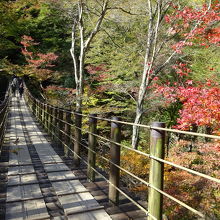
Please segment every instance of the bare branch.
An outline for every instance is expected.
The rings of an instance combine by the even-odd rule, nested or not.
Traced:
[[[72,42],[70,51],[74,64],[74,71],[75,79],[78,80],[78,74],[77,76],[78,70],[78,62],[75,52],[76,36],[76,30],[77,20],[75,17],[74,22],[72,28]]]
[[[141,13],[136,14],[138,13],[133,13],[130,11],[128,11],[124,9],[121,7],[112,7],[108,9],[115,10],[119,10],[127,14],[132,15],[146,15],[144,14],[139,14]]]
[[[102,11],[100,16],[97,21],[96,25],[92,32],[91,32],[84,45],[84,49],[87,50],[92,40],[96,34],[99,30],[105,15],[106,15],[107,8],[109,1],[110,0],[105,0],[103,5],[102,7]]]
[[[191,30],[190,32],[183,41],[183,45],[192,37],[196,29],[202,22],[202,18],[207,14],[211,7],[212,0],[210,0],[209,5],[207,9],[204,14],[200,17],[200,19]],[[167,59],[162,65],[155,70],[154,75],[156,75],[166,66],[177,53],[176,49]]]
[[[121,46],[120,46],[116,43],[115,42],[110,34],[104,29],[102,30],[106,33],[113,43],[113,44],[119,48],[121,48]]]

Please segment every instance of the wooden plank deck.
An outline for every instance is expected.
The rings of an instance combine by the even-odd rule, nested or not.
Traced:
[[[63,161],[48,142],[33,120],[24,100],[13,96],[10,117],[10,124],[8,128],[6,138],[9,139],[10,150],[9,154],[6,202],[6,211],[5,220],[40,219],[78,219],[87,220],[91,219],[96,220],[100,219],[105,220],[111,219],[104,209],[94,198],[85,187],[80,182],[71,170],[65,165]]]

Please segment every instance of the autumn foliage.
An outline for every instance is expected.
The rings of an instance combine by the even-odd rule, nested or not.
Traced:
[[[173,50],[174,50],[178,53],[182,53],[183,48],[186,46],[199,45],[208,47],[211,44],[220,45],[220,29],[217,25],[220,20],[220,15],[219,8],[220,10],[220,5],[217,0],[209,6],[205,4],[200,9],[196,9],[187,6],[180,10],[176,4],[172,4],[173,9],[173,13],[165,16],[165,21],[171,25],[171,26],[168,32],[171,36],[178,35],[183,39],[179,41],[172,46]]]
[[[184,63],[182,60],[176,62],[172,67],[172,68],[176,75],[176,81],[169,81],[161,83],[159,78],[154,78],[154,84],[155,94],[162,97],[165,101],[165,106],[168,106],[173,103],[182,103],[182,108],[179,112],[179,117],[177,120],[177,124],[174,128],[189,130],[194,126],[203,126],[211,128],[212,131],[218,132],[220,128],[219,124],[220,118],[220,93],[219,84],[215,82],[215,79],[207,79],[205,84],[191,79],[193,73],[190,67],[190,61]],[[199,8],[185,7],[180,9],[176,4],[172,4],[173,12],[165,16],[166,23],[170,24],[170,28],[167,32],[172,36],[178,36],[177,39],[182,39],[175,42],[171,47],[176,53],[183,54],[185,49],[190,48],[198,48],[214,46],[220,46],[220,28],[218,24],[220,20],[220,5],[218,1],[214,1],[209,5],[205,4]],[[211,67],[208,71],[214,71]]]
[[[38,45],[31,36],[26,36],[25,34],[22,38],[22,41],[20,42],[23,46],[22,51],[22,53],[25,57],[28,64],[26,66],[26,72],[30,75],[34,74],[37,79],[41,81],[45,80],[51,77],[52,72],[51,67],[55,66],[52,63],[56,60],[58,56],[53,53],[45,53],[47,54],[37,52],[33,52],[33,46]]]
[[[179,118],[177,121],[178,125],[175,127],[180,129],[189,130],[192,125],[203,126],[207,126],[211,127],[214,131],[218,131],[220,128],[219,120],[220,122],[220,89],[218,85],[214,85],[207,81],[206,85],[201,85],[195,86],[191,85],[179,86],[158,86],[156,91],[162,95],[165,99],[167,104],[168,105],[174,102],[181,102],[183,105],[182,109],[179,112]],[[188,85],[192,83],[192,81],[187,81]]]

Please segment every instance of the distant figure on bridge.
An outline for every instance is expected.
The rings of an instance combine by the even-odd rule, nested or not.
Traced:
[[[16,95],[16,91],[18,87],[18,80],[16,76],[14,76],[14,78],[12,80],[11,87],[14,98]]]
[[[24,91],[24,85],[22,80],[19,85],[19,91],[20,97],[21,99]]]

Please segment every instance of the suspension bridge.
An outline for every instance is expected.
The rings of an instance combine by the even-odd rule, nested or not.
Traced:
[[[135,124],[122,121],[115,117],[111,119],[101,118],[96,115],[85,115],[80,112],[74,112],[47,104],[33,97],[26,88],[25,98],[12,97],[9,89],[0,107],[0,141],[1,146],[0,169],[1,176],[0,199],[0,219],[12,220],[33,219],[79,219],[86,220],[113,219],[117,220],[130,219],[156,219],[161,220],[163,211],[163,197],[166,197],[189,210],[197,217],[205,219],[205,214],[200,210],[194,208],[163,191],[163,167],[165,163],[216,183],[220,185],[220,180],[214,177],[181,166],[164,159],[164,148],[165,132],[172,132],[218,139],[219,141],[219,136],[174,130],[165,128],[163,123],[155,123],[150,126],[146,125],[136,125],[151,130],[151,150],[149,154],[131,148],[122,144],[120,132],[122,124],[133,126]],[[120,166],[120,148],[125,148],[140,154],[150,159],[149,183]],[[149,187],[148,199],[146,203],[131,197],[131,193],[120,183],[120,171],[129,175]],[[101,137],[97,132],[97,120],[102,120],[111,123],[111,138]],[[100,154],[96,147],[98,138],[110,143],[110,150],[109,157]],[[109,163],[109,174],[104,174],[96,165],[96,160],[98,156]],[[88,130],[82,130],[82,117],[88,118]],[[88,140],[82,140],[82,131],[88,135]]]

